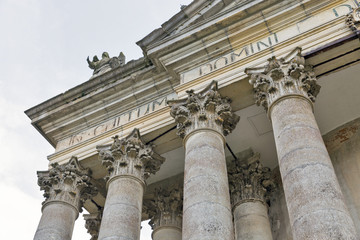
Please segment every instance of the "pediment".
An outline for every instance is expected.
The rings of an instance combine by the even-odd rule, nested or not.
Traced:
[[[160,41],[163,41],[170,37],[174,35],[180,35],[187,32],[191,28],[192,28],[196,25],[202,25],[215,16],[220,16],[224,13],[229,9],[239,6],[242,6],[251,2],[251,0],[195,0],[186,6],[182,6],[179,12],[166,22],[162,24],[160,28],[156,29],[139,41],[137,43],[142,49],[146,55],[148,47],[155,44]]]

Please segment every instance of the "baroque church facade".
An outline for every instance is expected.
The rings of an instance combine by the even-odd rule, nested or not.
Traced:
[[[124,54],[112,58],[105,51],[100,60],[97,56],[87,62],[94,73],[89,80],[26,111],[34,126],[55,149],[55,153],[48,156],[49,170],[38,172],[38,184],[44,193],[41,217],[34,240],[70,240],[75,222],[83,208],[90,213],[84,215],[90,240],[139,240],[141,221],[150,220],[153,240],[360,240],[360,64],[360,3],[355,0],[195,0],[161,26],[136,43],[143,51],[144,57],[126,62]]]

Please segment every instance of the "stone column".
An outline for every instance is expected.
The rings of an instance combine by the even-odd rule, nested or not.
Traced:
[[[98,240],[99,231],[101,222],[102,212],[103,211],[101,211],[97,213],[87,214],[83,214],[83,215],[85,222],[85,228],[86,228],[88,233],[91,235],[91,239],[89,240]]]
[[[159,188],[155,189],[154,198],[145,202],[144,204],[147,210],[147,214],[151,219],[149,223],[153,230],[152,235],[153,240],[182,240],[182,216],[183,194],[182,187],[176,186],[164,188]]]
[[[142,204],[145,183],[145,179],[150,175],[158,171],[164,160],[161,156],[152,151],[153,147],[145,144],[141,137],[138,129],[134,129],[132,133],[125,138],[120,140],[116,135],[110,149],[104,147],[98,147],[100,158],[103,164],[107,169],[109,174],[109,178],[107,182],[107,188],[108,190],[101,223],[98,240],[106,240],[115,239],[120,240],[140,240],[140,235]]]
[[[259,160],[260,156],[259,154],[255,154],[245,162],[233,161],[229,168],[229,179],[230,193],[233,209],[235,232],[235,240],[273,240],[268,213],[268,207],[266,199],[266,193],[273,188],[274,184],[270,179],[270,169],[262,166]]]
[[[89,198],[97,194],[97,190],[91,183],[90,174],[91,174],[90,170],[82,168],[79,164],[76,157],[72,157],[68,163],[64,165],[52,164],[49,171],[38,172],[38,183],[41,189],[45,191],[44,196],[46,199],[43,203],[42,212],[42,216],[33,240],[47,240],[51,239],[56,240],[70,240],[72,235],[74,224],[82,207],[82,204]]]
[[[177,123],[178,133],[183,139],[185,150],[184,191],[183,222],[183,229],[182,234],[184,240],[198,240],[202,239],[211,240],[232,240],[234,237],[227,172],[224,152],[225,140],[224,136],[231,132],[239,121],[239,117],[232,113],[229,99],[220,96],[217,88],[217,84],[214,80],[209,86],[199,93],[195,93],[193,90],[187,91],[188,95],[187,99],[170,101],[168,103],[171,107],[171,116],[175,118],[175,122]]]
[[[257,104],[265,107],[272,122],[279,164],[293,235],[295,240],[314,239],[342,239],[353,240],[358,239],[353,222],[348,211],[330,159],[315,119],[313,113],[313,103],[320,88],[311,67],[305,65],[305,61],[301,54],[301,49],[297,48],[283,59],[271,58],[265,67],[249,69],[244,70],[251,76],[250,82],[254,87]]]

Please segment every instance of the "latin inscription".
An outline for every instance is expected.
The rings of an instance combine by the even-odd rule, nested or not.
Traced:
[[[58,143],[56,149],[58,151],[84,141],[91,138],[99,135],[108,131],[119,127],[120,128],[125,124],[147,115],[153,112],[155,112],[167,106],[166,102],[171,99],[175,99],[177,97],[175,93],[166,96],[155,100],[151,102],[130,110],[125,112],[118,116],[101,124],[80,133],[72,136],[69,138],[63,140]]]
[[[182,74],[181,77],[181,83],[185,83],[220,69],[235,62],[239,61],[259,52],[273,47],[273,46],[290,39],[294,37],[329,21],[349,13],[353,9],[351,8],[359,6],[358,2],[349,1],[340,5],[339,5],[334,8],[313,16],[308,17],[289,27],[279,32],[271,34],[260,40],[245,45],[236,50],[235,50],[220,57],[196,68]]]

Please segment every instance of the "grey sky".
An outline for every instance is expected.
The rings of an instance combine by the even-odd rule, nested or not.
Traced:
[[[191,0],[144,0],[140,1],[108,0],[101,1],[89,0],[74,1],[28,0],[0,0],[0,22],[1,26],[0,49],[1,56],[0,61],[1,76],[0,81],[0,144],[1,152],[0,187],[2,194],[0,200],[3,216],[0,221],[2,239],[32,239],[41,215],[42,193],[37,185],[36,170],[46,170],[48,162],[46,156],[54,152],[53,148],[31,125],[23,111],[63,92],[89,79],[92,72],[87,66],[86,57],[96,55],[100,56],[103,51],[109,52],[110,56],[116,56],[123,50],[127,60],[136,59],[142,56],[141,50],[135,43],[166,21],[180,10],[180,4],[189,4]],[[84,222],[81,215],[76,223],[73,240],[91,239],[83,226]],[[149,231],[141,235],[143,240],[150,239]]]

